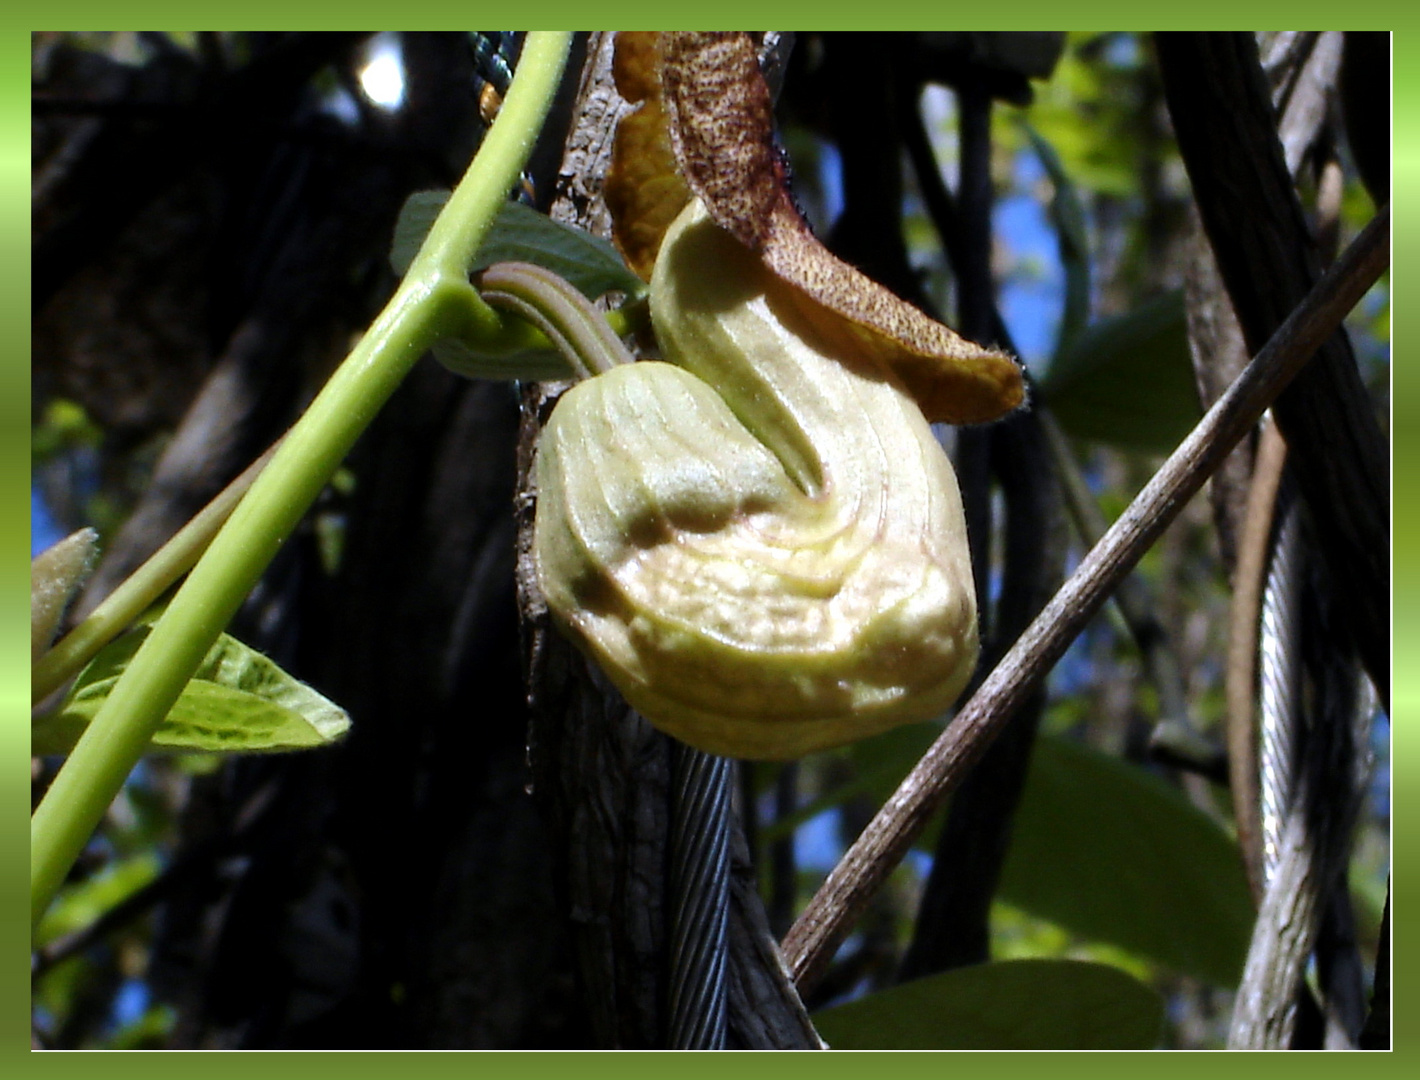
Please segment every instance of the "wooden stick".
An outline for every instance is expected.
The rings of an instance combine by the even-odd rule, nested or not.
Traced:
[[[954,789],[1014,712],[1043,678],[1102,603],[1243,436],[1389,265],[1389,205],[1382,208],[1158,471],[944,731],[843,857],[785,938],[781,949],[802,996],[810,991],[874,893],[903,856],[944,798]]]

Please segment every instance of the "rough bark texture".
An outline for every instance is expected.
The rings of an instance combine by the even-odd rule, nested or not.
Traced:
[[[1328,573],[1321,588],[1333,589],[1349,635],[1336,626],[1324,652],[1306,661],[1312,692],[1291,723],[1302,748],[1299,768],[1323,770],[1324,779],[1306,778],[1292,795],[1283,859],[1267,885],[1233,1019],[1230,1046],[1351,1045],[1361,1024],[1348,906],[1333,903],[1333,881],[1344,865],[1353,808],[1352,745],[1333,753],[1329,740],[1348,736],[1355,700],[1324,708],[1327,686],[1344,676],[1352,642],[1383,698],[1388,703],[1389,513],[1386,446],[1344,333],[1337,333],[1274,404],[1274,416],[1288,443],[1288,472],[1299,483]],[[1318,145],[1341,62],[1341,37],[1336,34],[1274,35],[1267,39],[1261,61],[1253,37],[1239,34],[1162,34],[1157,45],[1172,116],[1203,223],[1246,342],[1254,351],[1318,275],[1328,239],[1312,239],[1292,180]],[[1318,959],[1326,1015],[1309,1031],[1302,971],[1325,926],[1331,928]],[[1250,794],[1246,784],[1235,794],[1249,803],[1238,810],[1243,840],[1252,839]],[[1247,713],[1235,709],[1233,745],[1248,751]],[[1192,295],[1215,309],[1226,306],[1215,284]],[[1319,204],[1337,195],[1320,182]],[[1322,206],[1319,229],[1336,213]],[[1251,686],[1239,685],[1234,695],[1251,695]]]
[[[560,896],[571,925],[582,999],[588,1015],[592,1046],[603,1048],[653,1048],[665,1045],[667,986],[667,848],[670,813],[670,739],[649,727],[552,626],[538,589],[531,551],[531,532],[536,499],[532,470],[538,436],[561,388],[545,385],[525,388],[520,442],[518,580],[532,721],[530,747],[536,789],[554,824]],[[735,847],[729,930],[730,1048],[814,1047],[819,1042],[779,960],[757,892],[747,884],[748,854],[741,840]],[[609,81],[611,35],[593,35],[552,211],[561,220],[605,234],[608,222],[598,194],[617,117],[625,110]]]
[[[1274,115],[1252,36],[1228,33],[1168,33],[1157,36],[1157,49],[1171,115],[1202,218],[1250,351],[1255,353],[1319,278],[1319,262],[1277,138]],[[1386,446],[1345,333],[1335,334],[1274,405],[1274,413],[1298,465],[1297,474],[1317,524],[1318,539],[1346,607],[1346,622],[1366,669],[1385,700],[1389,701],[1389,467]]]

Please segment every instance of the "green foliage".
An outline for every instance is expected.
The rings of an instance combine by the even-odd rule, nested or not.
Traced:
[[[161,867],[157,853],[151,849],[145,849],[123,859],[110,863],[97,873],[75,885],[62,890],[36,930],[35,944],[41,947],[91,924],[106,912],[152,882],[157,876]]]
[[[1138,194],[1140,187],[1140,129],[1149,119],[1141,114],[1142,94],[1139,76],[1144,48],[1131,34],[1070,33],[1067,48],[1049,82],[1035,83],[1036,97],[1028,112],[1032,127],[1054,147],[1066,172],[1082,187],[1101,195],[1123,198]]]
[[[1234,986],[1240,973],[1254,917],[1237,843],[1181,793],[1145,770],[1063,736],[1040,735],[1031,763],[999,889],[1000,897],[1034,916],[1042,917],[1086,941],[1103,943],[1219,986]],[[935,724],[908,725],[854,745],[848,752],[856,766],[851,779],[826,792],[804,808],[765,830],[765,840],[775,839],[817,814],[863,794],[881,804],[942,730]],[[938,829],[932,826],[919,837],[918,848],[933,850]]]
[[[1052,184],[1049,206],[1049,216],[1056,233],[1060,260],[1065,276],[1065,295],[1057,351],[1072,342],[1089,322],[1091,301],[1089,242],[1086,215],[1080,193],[1069,177],[1055,148],[1027,123],[1022,121],[1021,126]]]
[[[152,738],[154,750],[253,753],[311,748],[331,743],[346,733],[351,721],[343,710],[288,674],[264,656],[227,635],[222,634]],[[152,629],[145,624],[108,645],[83,671],[59,709],[37,721],[32,730],[33,754],[67,754],[99,709]]]
[[[41,414],[35,418],[31,438],[31,452],[34,462],[43,461],[60,454],[78,449],[96,449],[102,441],[103,433],[77,402],[63,398],[55,398],[47,402]]]
[[[892,1049],[943,1050],[1069,1050],[1152,1049],[1159,1043],[1164,1005],[1156,993],[1116,967],[1071,960],[1016,960],[962,968],[915,980],[815,1014],[814,1023],[831,1048],[846,1050]]]
[[[1038,389],[1060,422],[1071,434],[1149,453],[1170,453],[1202,416],[1192,372],[1181,293],[1172,292],[1146,302],[1124,314],[1095,323],[1069,341],[1052,362]]]
[[[1112,943],[1183,973],[1226,987],[1237,984],[1249,939],[1254,912],[1236,842],[1176,790],[1141,769],[1067,739],[1042,737],[1038,742],[1017,816],[1011,848],[1003,870],[999,896],[1090,939]]]
[[[152,1005],[138,1017],[115,1032],[111,1041],[114,1050],[165,1050],[167,1041],[176,1022],[176,1012],[170,1005]]]
[[[501,208],[469,271],[476,272],[496,263],[514,261],[533,262],[555,272],[592,300],[612,291],[639,297],[647,286],[627,268],[611,243],[591,234],[556,222],[547,216],[519,203],[509,203]],[[404,204],[397,223],[391,253],[391,263],[399,274],[405,273],[450,195],[446,191],[414,193]]]
[[[634,299],[644,294],[647,286],[627,268],[617,251],[606,240],[555,222],[549,217],[519,203],[507,203],[499,211],[469,270],[473,273],[500,262],[531,262],[553,271],[592,301],[609,292],[621,292]],[[554,349],[525,350],[503,356],[474,350],[455,339],[437,341],[433,351],[440,363],[457,373],[472,378],[515,379],[564,379],[570,375],[569,363]],[[392,266],[400,275],[406,272],[450,195],[446,191],[414,193],[405,203],[398,218],[390,256]]]

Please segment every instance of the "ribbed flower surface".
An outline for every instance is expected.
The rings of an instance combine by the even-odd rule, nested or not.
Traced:
[[[975,604],[960,499],[951,467],[915,403],[877,362],[834,351],[792,290],[695,205],[688,207],[665,237],[652,282],[652,317],[666,361],[624,365],[572,388],[560,401],[545,430],[539,457],[536,551],[543,590],[556,617],[637,709],[657,726],[704,751],[747,758],[788,758],[938,715],[959,695],[976,658]]]

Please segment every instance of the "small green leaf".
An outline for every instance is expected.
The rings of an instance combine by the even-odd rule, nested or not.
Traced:
[[[1170,453],[1201,417],[1188,346],[1183,301],[1177,290],[1154,299],[1122,315],[1096,323],[1070,339],[1052,361],[1038,388],[1041,397],[1070,434],[1150,453]]]
[[[1000,896],[1018,907],[1048,919],[1084,937],[1116,945],[1179,971],[1227,988],[1236,985],[1248,947],[1254,912],[1237,843],[1174,788],[1139,768],[1066,739],[1042,736],[1037,742],[1000,883]]]
[[[300,749],[326,745],[342,736],[351,724],[347,713],[308,686],[294,679],[269,659],[227,635],[221,635],[153,737],[154,750],[255,753]],[[67,753],[90,722],[149,633],[150,626],[141,626],[108,645],[81,674],[66,700],[55,713],[37,720],[32,729],[32,754]]]
[[[558,274],[589,299],[594,300],[613,290],[635,297],[644,294],[648,286],[627,268],[613,246],[604,239],[555,221],[546,215],[518,203],[509,203],[501,209],[486,240],[480,248],[472,270],[480,270],[498,262],[519,261],[536,263]]]
[[[469,271],[475,272],[498,262],[516,261],[536,263],[558,274],[592,301],[613,290],[639,297],[647,286],[627,268],[610,242],[586,232],[560,223],[526,206],[510,202],[501,208]],[[415,193],[406,202],[397,222],[390,262],[400,275],[407,271],[449,195],[438,191]]]
[[[32,560],[31,579],[32,663],[45,653],[51,644],[65,610],[88,576],[96,559],[98,550],[98,532],[91,527],[77,531],[48,548]]]
[[[390,256],[391,265],[397,275],[404,277],[413,262],[439,214],[452,194],[445,189],[412,193],[406,200],[401,209],[396,223]]]
[[[61,891],[55,902],[44,915],[35,934],[35,944],[42,947],[61,937],[89,926],[104,914],[153,881],[161,869],[159,858],[153,850],[146,850],[112,863],[86,879]]]
[[[813,1015],[815,1026],[831,1048],[842,1050],[1070,1050],[1153,1049],[1159,1044],[1164,1009],[1158,994],[1129,975],[1111,966],[1068,960],[1016,960],[961,968],[916,980]]]

